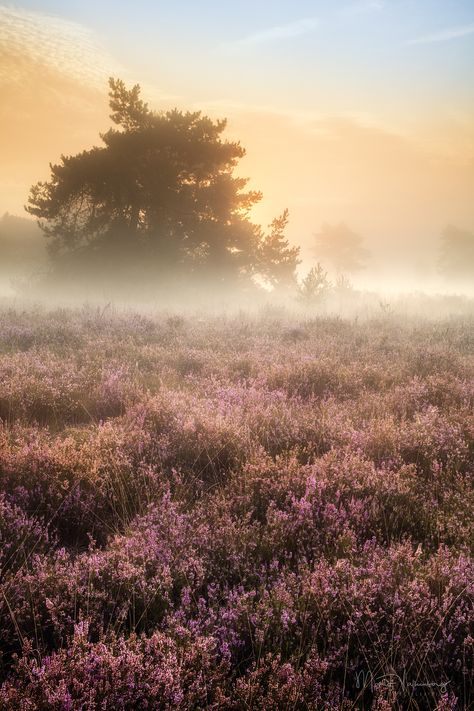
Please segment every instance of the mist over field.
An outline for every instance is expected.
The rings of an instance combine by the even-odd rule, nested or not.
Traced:
[[[263,7],[254,8],[250,25],[243,8],[215,14],[213,0],[207,0],[199,10],[185,3],[189,23],[183,23],[178,8],[162,14],[148,2],[127,23],[129,4],[108,24],[108,1],[97,13],[89,3],[65,11],[60,4],[29,1],[22,7],[0,6],[0,82],[2,87],[0,193],[0,264],[2,293],[9,292],[19,270],[30,287],[53,279],[38,279],[54,266],[43,251],[60,247],[74,255],[78,273],[85,239],[92,255],[107,230],[111,236],[105,267],[95,255],[81,273],[95,272],[96,292],[137,291],[154,261],[158,272],[146,280],[162,283],[163,269],[172,283],[192,273],[200,291],[213,292],[210,282],[223,281],[236,298],[235,284],[230,284],[237,270],[268,280],[269,263],[285,254],[262,254],[255,228],[266,227],[287,208],[290,215],[280,238],[299,251],[285,276],[300,280],[319,262],[334,282],[343,274],[358,290],[391,294],[417,292],[473,295],[474,214],[472,204],[474,181],[472,99],[472,19],[468,2],[457,0],[449,12],[441,3],[381,2],[301,2],[292,10],[283,1],[268,14]],[[32,237],[33,224],[21,223],[31,186],[54,179],[49,166],[61,165],[61,156],[77,159],[50,200],[28,216],[43,219],[43,226],[62,230],[63,239]],[[107,95],[107,76],[121,77],[127,90],[140,83],[140,100],[150,115],[111,123]],[[110,262],[130,264],[130,256],[122,253],[126,220],[132,254],[143,250],[138,273],[127,267],[122,275]],[[214,135],[197,134],[199,122],[179,127],[179,118],[198,112],[214,124]],[[74,233],[64,215],[76,215],[80,195],[88,195]],[[111,131],[142,134],[142,139],[106,142]],[[183,143],[186,133],[197,149],[209,149],[203,164],[198,153],[187,153]],[[231,276],[221,257],[231,255],[237,263],[241,249],[246,253]],[[253,237],[235,234],[245,218],[252,224]],[[68,275],[64,296],[79,280]],[[154,136],[144,134],[154,112]],[[332,245],[329,249],[316,238],[324,232]],[[99,176],[109,186],[107,195],[100,193]],[[214,235],[216,223],[221,229],[219,250]],[[144,241],[153,246],[154,255],[144,254]],[[231,187],[226,177],[249,182]],[[79,158],[83,151],[91,152],[89,164]],[[235,149],[217,149],[218,142],[234,145]],[[166,253],[157,245],[165,239],[169,248]],[[221,234],[231,222],[233,234]],[[206,179],[215,191],[203,190]],[[150,164],[146,151],[156,151]],[[347,242],[348,232],[360,239]],[[12,239],[17,253],[12,262]],[[274,273],[269,286],[277,286]]]
[[[466,711],[474,707],[474,10],[470,0],[277,0],[273,3],[159,2],[25,0],[0,7],[0,711],[281,711]]]

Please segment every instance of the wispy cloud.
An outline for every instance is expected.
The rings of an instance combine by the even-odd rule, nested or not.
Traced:
[[[454,28],[450,28],[428,35],[417,38],[409,41],[408,44],[426,44],[444,42],[474,34],[474,23],[469,25],[459,26]]]
[[[382,11],[386,5],[386,0],[357,0],[349,4],[342,9],[340,14],[344,16],[352,16]]]
[[[281,40],[294,38],[303,35],[313,32],[319,26],[319,20],[314,17],[301,19],[284,25],[271,27],[249,35],[240,39],[226,43],[225,47],[229,49],[238,49]]]
[[[102,47],[100,39],[89,29],[79,24],[39,12],[10,7],[0,6],[0,52],[3,61],[0,66],[0,79],[10,79],[11,62],[6,66],[5,57],[17,57],[19,62],[29,60],[39,65],[44,65],[64,75],[85,81],[90,84],[103,87],[105,78],[120,68]]]
[[[214,116],[226,116],[232,119],[238,117],[248,117],[251,122],[255,122],[255,117],[267,116],[279,120],[286,121],[304,131],[313,134],[329,137],[334,134],[334,128],[349,125],[356,127],[361,131],[366,130],[406,138],[408,134],[374,114],[368,112],[358,111],[329,112],[309,109],[287,108],[280,106],[268,104],[255,104],[229,100],[212,100],[202,101],[191,107],[196,110],[204,110]]]

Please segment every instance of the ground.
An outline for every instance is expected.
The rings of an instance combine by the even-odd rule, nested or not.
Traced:
[[[433,321],[387,313],[373,319],[312,318],[269,309],[257,315],[219,316],[133,313],[102,307],[51,310],[4,308],[0,315],[0,582],[1,709],[332,709],[467,709],[473,701],[473,580],[472,545],[474,446],[474,318],[467,316]]]

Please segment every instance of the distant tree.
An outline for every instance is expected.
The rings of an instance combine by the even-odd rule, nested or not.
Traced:
[[[354,290],[353,284],[348,277],[344,273],[339,273],[336,279],[335,286],[335,290],[338,294],[343,295],[347,295],[351,294]]]
[[[245,152],[239,143],[221,139],[227,121],[214,121],[198,112],[181,112],[176,109],[159,113],[150,110],[140,97],[140,86],[128,89],[121,80],[109,79],[111,119],[118,126],[100,135],[104,145],[72,156],[62,156],[60,164],[51,166],[51,179],[32,186],[26,210],[37,218],[49,244],[49,252],[56,265],[76,269],[79,265],[112,271],[121,269],[125,276],[133,270],[140,279],[162,277],[172,272],[215,279],[222,282],[250,280],[260,273],[274,285],[286,280],[296,267],[298,250],[288,247],[282,232],[287,220],[287,213],[273,223],[269,236],[249,219],[249,210],[262,198],[259,192],[245,190],[247,179],[234,176],[233,171]]]
[[[260,271],[263,278],[274,288],[293,288],[296,284],[296,269],[299,263],[299,248],[290,246],[288,240],[284,237],[289,218],[289,212],[286,208],[281,216],[274,219],[269,226],[270,232],[266,235],[262,233],[260,237],[259,253]]]
[[[29,271],[44,265],[46,256],[44,246],[40,238],[41,234],[36,224],[33,220],[6,213],[0,219],[0,271],[4,274],[8,272],[15,273]]]
[[[474,232],[463,230],[450,224],[442,233],[439,263],[439,268],[441,272],[447,279],[460,281],[464,283],[468,280],[472,285],[474,278]]]
[[[338,273],[347,272],[352,273],[365,267],[365,263],[370,253],[362,246],[363,238],[354,232],[343,223],[335,225],[324,223],[321,228],[320,232],[315,235],[316,239],[316,251],[318,258],[331,264]]]
[[[308,306],[320,303],[330,290],[332,286],[327,273],[319,262],[312,267],[299,285],[297,291],[297,297],[300,302]]]

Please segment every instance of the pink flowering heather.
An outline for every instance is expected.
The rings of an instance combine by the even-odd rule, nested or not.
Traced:
[[[148,316],[90,309],[77,310],[2,312],[0,325],[0,709],[71,711],[166,709],[419,710],[462,711],[474,705],[474,566],[472,558],[474,507],[474,323],[467,316],[444,322],[398,321],[395,317],[363,322],[324,318],[294,323],[283,314],[229,317]]]

